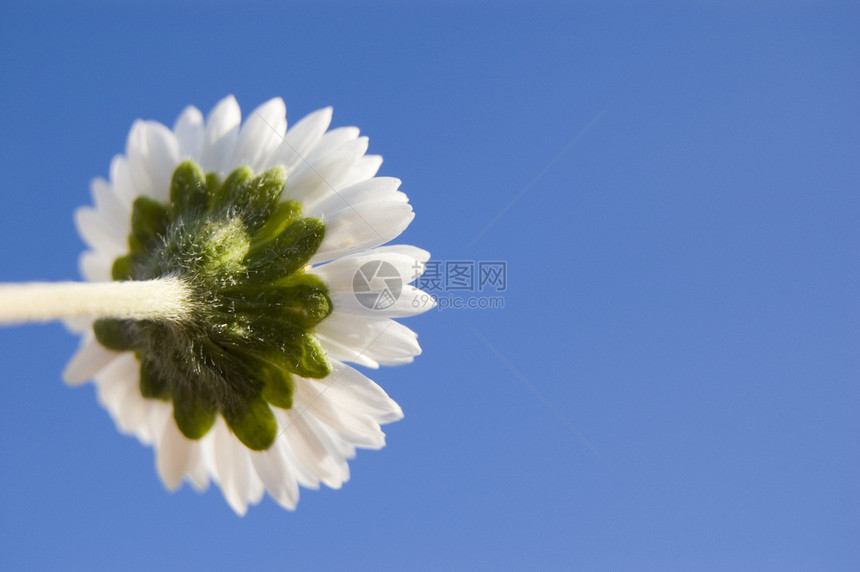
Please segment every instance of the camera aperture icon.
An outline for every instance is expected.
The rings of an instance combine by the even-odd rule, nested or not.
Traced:
[[[357,301],[365,307],[374,310],[383,310],[389,308],[397,301],[401,294],[403,285],[403,281],[399,272],[396,267],[385,261],[376,260],[365,263],[359,267],[353,278],[353,293]]]

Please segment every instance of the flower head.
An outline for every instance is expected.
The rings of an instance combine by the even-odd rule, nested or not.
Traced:
[[[261,105],[241,124],[240,110],[233,96],[220,101],[205,121],[197,108],[187,107],[171,130],[157,122],[137,121],[130,130],[125,153],[112,159],[109,181],[97,178],[91,185],[95,206],[78,209],[76,223],[90,249],[81,256],[81,271],[89,281],[164,281],[180,285],[184,311],[157,319],[106,319],[75,321],[69,325],[82,334],[81,347],[66,369],[65,379],[73,385],[93,379],[101,402],[121,429],[155,448],[157,472],[168,489],[177,489],[185,478],[200,491],[214,480],[235,512],[242,514],[266,492],[287,509],[295,508],[299,485],[338,487],[349,478],[347,462],[358,448],[382,448],[385,439],[379,425],[402,418],[401,409],[381,388],[345,362],[372,367],[410,362],[420,352],[415,333],[391,319],[425,311],[410,304],[420,292],[408,284],[422,273],[429,254],[412,246],[380,246],[402,233],[414,216],[398,179],[375,176],[382,158],[366,154],[368,141],[352,126],[328,131],[332,109],[318,110],[287,130],[285,105],[279,97]]]

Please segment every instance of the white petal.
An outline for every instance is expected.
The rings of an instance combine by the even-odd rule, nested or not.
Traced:
[[[156,186],[155,191],[155,197],[165,201],[169,200],[169,193],[172,176],[180,160],[178,142],[173,132],[169,128],[155,121],[146,123],[146,131],[149,153],[149,160],[148,165],[151,179]]]
[[[333,306],[339,312],[361,316],[398,318],[416,315],[434,308],[436,304],[428,294],[410,285],[403,285],[400,293],[394,302],[387,306],[376,308],[370,308],[361,303],[352,292],[330,292],[329,295]]]
[[[314,335],[329,357],[343,361],[347,361],[370,368],[377,369],[380,364],[365,353],[361,348],[357,348],[340,340],[322,333],[317,329]]]
[[[182,435],[172,416],[164,421],[164,427],[156,448],[156,464],[158,473],[166,488],[172,491],[180,487],[188,463],[191,457],[192,441]]]
[[[158,400],[146,399],[139,392],[139,375],[130,388],[117,413],[116,422],[121,433],[135,435],[144,445],[153,445],[161,431],[164,418],[164,408],[170,406]]]
[[[128,161],[128,158],[123,155],[115,155],[111,162],[110,169],[110,175],[111,183],[115,192],[119,198],[126,206],[130,212],[134,201],[140,194],[137,190],[134,183]]]
[[[174,125],[174,132],[179,145],[179,156],[180,160],[189,159],[196,161],[200,160],[203,144],[205,126],[202,113],[195,106],[188,106],[183,111]]]
[[[193,488],[199,492],[205,491],[209,485],[209,480],[207,472],[207,467],[203,453],[204,446],[200,441],[192,444],[186,469],[188,478]]]
[[[164,424],[168,422],[174,423],[173,418],[173,407],[169,402],[145,398],[141,400],[145,405],[146,418],[141,427],[135,431],[139,440],[146,445],[154,447],[157,440],[163,432]]]
[[[414,217],[411,205],[404,202],[375,202],[350,206],[332,214],[324,220],[326,233],[322,243],[309,262],[313,265],[335,259],[354,252],[374,248],[392,240],[401,234],[408,226]]]
[[[350,474],[347,459],[355,457],[355,448],[341,440],[331,431],[329,427],[311,414],[304,419],[322,446],[328,453],[328,460],[334,467],[334,474],[326,478],[321,477],[321,481],[328,487],[336,489],[340,488],[342,484],[349,480]]]
[[[368,180],[374,177],[381,166],[383,159],[381,155],[366,155],[357,160],[345,178],[341,181],[341,185],[345,188],[354,184]]]
[[[287,432],[293,420],[285,409],[273,408],[273,412],[277,420],[279,435],[277,441],[280,441],[280,451],[284,456],[292,474],[294,475],[299,485],[315,490],[319,488],[320,482],[318,478],[308,469],[303,465],[286,435]]]
[[[110,281],[112,278],[112,272],[113,258],[100,252],[94,251],[86,251],[79,257],[79,270],[81,274],[86,280],[96,282]]]
[[[273,499],[286,509],[294,510],[299,497],[298,483],[291,469],[289,460],[284,450],[287,445],[286,440],[279,437],[268,450],[261,452],[254,462],[255,469],[260,479]]]
[[[369,415],[381,424],[393,422],[403,418],[402,411],[398,404],[388,396],[381,387],[355,369],[336,360],[332,360],[333,370],[331,376],[337,376],[337,383],[332,384],[327,391],[337,395],[342,404],[348,404],[352,410]]]
[[[70,332],[79,335],[84,335],[92,333],[92,325],[95,320],[91,317],[77,317],[73,318],[64,319],[63,323]]]
[[[91,331],[83,336],[79,349],[63,371],[63,378],[69,385],[79,385],[91,379],[100,371],[107,366],[121,354],[107,349],[96,340]]]
[[[372,263],[382,263],[393,266],[399,274],[403,283],[410,283],[423,274],[426,262],[430,256],[428,251],[409,245],[390,245],[359,253],[350,255],[328,263],[312,268],[311,272],[321,278],[331,290],[335,290],[352,292],[353,284],[356,274],[364,265]]]
[[[268,166],[282,165],[291,170],[301,163],[323,136],[331,121],[332,108],[328,107],[314,112],[302,119],[287,131],[283,142],[271,152],[266,162]]]
[[[221,100],[216,106],[208,117],[201,154],[201,166],[205,172],[215,172],[225,176],[230,169],[228,159],[232,153],[238,136],[241,119],[241,112],[238,104],[232,95]]]
[[[100,402],[108,411],[115,422],[119,423],[120,414],[125,407],[125,400],[133,398],[136,392],[138,399],[143,399],[138,390],[139,380],[139,362],[131,352],[123,352],[117,358],[96,374],[95,379],[98,390],[97,394]]]
[[[134,189],[134,196],[153,196],[153,183],[149,176],[146,164],[146,154],[143,130],[144,124],[144,120],[137,120],[133,124],[129,133],[126,144],[126,155],[128,159],[128,165]]]
[[[315,482],[321,481],[333,488],[337,488],[343,481],[341,469],[326,444],[314,430],[313,418],[297,408],[282,412],[288,419],[283,432],[283,436],[287,441],[298,462],[312,477]]]
[[[414,216],[406,195],[397,190],[401,182],[397,178],[380,177],[352,185],[336,193],[329,193],[324,199],[309,202],[304,206],[307,216],[318,218],[326,224],[326,233],[324,241],[311,261],[312,264],[335,259],[349,253],[375,247],[390,241],[401,233],[408,225]]]
[[[326,132],[319,141],[313,148],[313,150],[304,156],[305,161],[310,162],[316,162],[342,145],[350,141],[356,140],[359,137],[360,131],[357,127],[341,127]]]
[[[220,487],[221,482],[217,468],[216,457],[216,441],[214,427],[200,441],[200,462],[205,467],[206,471],[216,485]]]
[[[326,197],[336,197],[338,190],[342,188],[341,182],[348,174],[354,163],[365,153],[368,139],[364,137],[344,143],[325,154],[310,157],[299,165],[287,180],[283,195],[284,199],[296,200],[307,206],[318,202]]]
[[[334,428],[324,424],[318,421],[317,428],[317,432],[324,436],[330,448],[337,452],[337,458],[339,459],[345,482],[349,477],[349,467],[347,461],[356,457],[356,447],[345,440],[342,437]]]
[[[249,504],[258,504],[264,494],[264,488],[257,475],[253,469],[251,455],[257,455],[257,452],[252,452],[231,433],[231,445],[233,448],[233,456],[235,464],[233,468],[233,472],[237,489]]]
[[[146,399],[139,392],[139,362],[133,353],[124,352],[95,376],[99,401],[108,411],[121,433],[135,435],[142,444],[151,445],[156,437],[161,434],[163,421],[173,412],[170,404],[159,400]]]
[[[121,235],[128,236],[131,224],[131,210],[128,203],[119,197],[109,182],[101,178],[96,178],[91,183],[91,190],[96,207],[104,219],[111,221]]]
[[[338,344],[338,352],[331,354],[333,358],[365,365],[362,360],[370,360],[373,364],[394,365],[411,362],[415,356],[421,353],[416,334],[405,326],[389,319],[371,319],[361,316],[335,311],[316,327],[315,334],[321,340],[326,339],[324,346],[328,349],[327,343],[332,342]]]
[[[385,442],[384,434],[377,423],[369,416],[357,413],[349,408],[347,400],[342,401],[336,393],[328,393],[327,389],[326,380],[321,381],[297,379],[295,385],[294,400],[297,406],[308,411],[316,420],[330,427],[334,432],[338,439],[363,448],[378,449],[384,446]],[[337,377],[333,375],[329,384],[337,384]]]
[[[215,443],[215,466],[223,494],[234,511],[241,516],[246,513],[248,504],[256,504],[261,500],[264,490],[263,484],[252,467],[251,453],[230,431],[223,419],[219,415],[213,428]]]
[[[236,474],[239,461],[234,456],[234,450],[232,444],[233,437],[223,419],[219,416],[210,432],[214,432],[214,442],[215,464],[219,482],[224,496],[228,503],[238,515],[243,516],[247,511],[247,503],[244,492],[240,490],[240,485]]]
[[[126,379],[114,374],[106,374],[107,371],[114,372],[126,367],[124,356],[121,356],[96,376],[97,398],[99,402],[109,413],[114,421],[116,417],[116,413],[121,407],[129,391],[133,390]]]
[[[331,213],[339,211],[347,207],[358,204],[380,201],[408,202],[408,198],[405,194],[398,191],[401,181],[392,177],[378,177],[343,188],[336,193],[330,193],[302,202],[307,214],[319,218],[324,218]]]
[[[345,482],[349,480],[349,470],[344,451],[352,451],[354,454],[354,450],[334,441],[324,425],[311,415],[303,419],[307,425],[309,430],[320,444],[321,448],[327,451],[327,457],[325,463],[332,468],[326,470],[327,476],[320,475],[320,481],[327,486],[334,489],[339,489]]]
[[[287,126],[285,104],[281,98],[274,98],[255,109],[248,117],[239,134],[230,162],[231,166],[236,167],[243,165],[250,166],[256,173],[261,171],[267,158],[272,151],[283,142]]]
[[[149,121],[136,121],[133,125],[128,140],[126,153],[129,159],[129,165],[137,194],[150,196],[160,201],[168,201],[171,177],[179,161],[179,145],[172,131],[160,123]]]
[[[118,228],[117,224],[90,207],[80,207],[75,212],[75,222],[79,233],[86,243],[92,248],[107,256],[114,258],[127,252],[128,248],[128,235]]]

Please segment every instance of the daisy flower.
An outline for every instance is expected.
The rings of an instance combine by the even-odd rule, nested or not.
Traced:
[[[95,285],[69,285],[54,297],[71,329],[81,335],[81,346],[63,374],[69,384],[95,383],[98,398],[120,430],[153,447],[158,476],[171,491],[187,480],[199,492],[215,482],[234,511],[241,515],[266,492],[284,508],[295,509],[301,486],[339,488],[349,477],[348,462],[359,448],[380,449],[386,441],[380,425],[401,419],[402,410],[378,385],[347,363],[373,368],[410,362],[421,351],[414,332],[392,319],[414,315],[429,308],[413,302],[424,294],[409,284],[423,272],[429,253],[411,245],[381,246],[399,235],[415,216],[398,179],[375,176],[383,159],[366,153],[369,141],[354,126],[329,130],[331,107],[314,112],[287,130],[285,103],[278,97],[261,105],[244,121],[233,96],[221,100],[205,120],[196,107],[185,108],[172,129],[153,121],[134,122],[123,154],[112,159],[109,180],[94,179],[91,188],[95,206],[77,210],[76,224],[89,249],[80,257],[81,274]],[[19,301],[35,295],[32,290],[16,292]],[[45,285],[41,305],[55,286]]]

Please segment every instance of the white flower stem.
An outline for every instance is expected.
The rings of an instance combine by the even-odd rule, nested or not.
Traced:
[[[33,322],[41,322],[80,317],[134,319],[180,320],[188,315],[192,307],[189,289],[184,281],[173,278],[145,281],[81,282],[0,284],[0,326]]]

